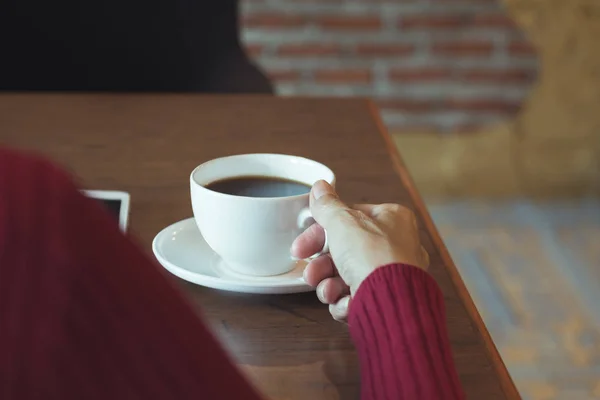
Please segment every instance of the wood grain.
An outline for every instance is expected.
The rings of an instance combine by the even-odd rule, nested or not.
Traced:
[[[192,215],[189,198],[188,177],[193,168],[204,161],[223,155],[256,152],[288,153],[308,157],[327,164],[337,173],[339,193],[349,202],[396,202],[405,204],[417,211],[421,224],[421,238],[431,258],[431,272],[441,287],[446,300],[448,325],[459,374],[469,399],[502,399],[517,396],[509,388],[506,370],[493,350],[493,345],[463,285],[456,287],[460,280],[397,154],[391,151],[389,137],[384,136],[366,101],[346,99],[299,99],[264,96],[116,95],[0,94],[0,143],[40,151],[60,162],[80,178],[85,188],[123,190],[130,192],[132,197],[131,228],[148,252],[153,236],[167,225]],[[266,296],[226,293],[199,287],[177,280],[191,301],[211,324],[215,332],[234,358],[265,393],[275,399],[351,399],[359,397],[359,366],[346,327],[331,320],[327,309],[318,302],[313,294]]]

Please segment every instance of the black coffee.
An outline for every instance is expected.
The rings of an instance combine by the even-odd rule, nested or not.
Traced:
[[[214,191],[226,194],[240,196],[265,198],[272,197],[282,197],[300,195],[305,194],[310,192],[311,187],[303,183],[278,177],[254,176],[239,176],[220,180],[212,182],[204,187]]]

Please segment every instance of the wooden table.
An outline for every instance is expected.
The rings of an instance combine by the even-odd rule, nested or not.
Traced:
[[[373,105],[365,100],[333,99],[298,99],[270,97],[171,95],[54,95],[0,94],[0,143],[39,150],[62,163],[81,178],[86,188],[124,190],[132,194],[131,228],[149,251],[153,236],[167,225],[192,215],[189,198],[188,176],[195,166],[209,159],[230,154],[257,152],[290,153],[315,159],[330,166],[337,173],[339,193],[349,202],[397,202],[411,206],[419,217],[423,242],[431,257],[431,271],[444,292],[451,341],[461,380],[470,399],[518,398],[517,392],[478,313]],[[179,281],[191,300],[212,324],[215,331],[234,357],[272,399],[356,399],[359,392],[359,373],[356,355],[345,326],[334,321],[312,293],[276,296],[241,295],[207,289]]]

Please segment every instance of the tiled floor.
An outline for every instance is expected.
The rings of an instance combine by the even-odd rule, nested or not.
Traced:
[[[549,399],[600,399],[600,200],[589,199],[570,202],[535,203],[524,200],[498,204],[470,202],[460,202],[429,205],[431,213],[524,399],[528,400]]]

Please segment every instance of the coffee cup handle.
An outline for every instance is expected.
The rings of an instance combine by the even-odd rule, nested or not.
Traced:
[[[298,226],[302,230],[306,229],[310,226],[316,222],[312,216],[311,212],[309,208],[304,208],[300,213],[297,220]],[[312,259],[324,254],[329,253],[328,238],[326,230],[325,232],[325,241],[322,250],[308,258]]]

